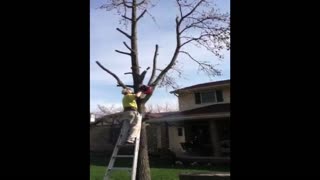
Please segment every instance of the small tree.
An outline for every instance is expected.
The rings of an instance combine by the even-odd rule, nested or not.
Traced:
[[[177,10],[179,14],[175,19],[176,26],[175,31],[176,38],[172,40],[176,44],[175,49],[169,61],[168,65],[157,73],[157,65],[158,45],[155,45],[155,49],[153,59],[153,65],[150,78],[147,84],[153,87],[154,91],[158,87],[169,86],[174,87],[176,83],[172,76],[168,75],[170,71],[181,71],[177,67],[178,57],[182,54],[186,55],[189,59],[193,61],[199,66],[199,70],[205,72],[209,76],[215,76],[220,74],[220,71],[215,68],[210,62],[201,61],[194,57],[187,51],[183,49],[187,46],[193,44],[198,46],[202,46],[219,58],[223,58],[221,50],[225,49],[229,50],[230,46],[230,18],[229,14],[224,13],[219,13],[213,4],[213,0],[175,0],[177,5]],[[143,84],[145,76],[149,68],[140,73],[138,54],[138,26],[139,22],[149,10],[154,5],[151,0],[107,0],[107,3],[103,5],[99,8],[109,10],[117,10],[121,17],[121,21],[126,25],[130,24],[130,31],[129,33],[117,28],[115,29],[128,38],[130,45],[123,41],[123,45],[130,51],[127,52],[115,50],[117,52],[128,56],[131,60],[131,73],[133,80],[133,85],[127,85],[122,82],[118,76],[97,61],[96,63],[105,71],[116,79],[118,87],[132,87],[136,93],[139,89],[139,86]],[[142,124],[141,134],[137,179],[144,180],[151,180],[150,173],[146,135],[146,128]],[[137,101],[138,105],[138,109],[140,113],[144,114],[145,110],[145,104],[153,94],[150,94],[143,99]]]
[[[118,107],[115,105],[113,104],[108,106],[98,105],[98,107],[100,114],[105,115],[107,115],[117,113],[122,111],[122,107],[118,106]]]

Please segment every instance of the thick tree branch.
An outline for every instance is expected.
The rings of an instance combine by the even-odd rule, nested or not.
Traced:
[[[132,21],[132,19],[127,17],[127,16],[122,15],[123,18],[128,20],[131,21]]]
[[[178,52],[183,53],[189,56],[189,58],[198,63],[199,65],[199,61],[198,61],[190,55],[190,53],[184,51],[180,51]]]
[[[192,7],[191,11],[185,15],[181,17],[180,21],[179,22],[179,26],[181,24],[183,20],[193,13],[204,0],[200,0],[194,7]],[[178,6],[181,7],[181,6],[182,5]]]
[[[194,41],[201,40],[203,37],[208,36],[215,36],[211,34],[204,34],[200,35],[200,36],[196,38],[188,37],[180,37],[183,38],[191,38],[189,40],[181,44],[181,47],[185,45],[186,44],[191,43],[189,42]]]
[[[148,68],[141,73],[139,77],[139,80],[142,85],[143,83],[144,79],[147,72],[150,68],[149,66]]]
[[[181,44],[181,46],[183,46],[191,42],[191,41],[195,41],[201,39],[199,38],[192,38],[187,41]]]
[[[177,3],[179,7],[180,17],[183,17],[182,6],[181,8],[180,0],[176,0]]]
[[[141,4],[145,3],[145,0],[142,1],[136,5],[138,6],[143,5]]]
[[[97,61],[96,62],[100,68],[101,68],[114,77],[117,81],[119,86],[124,87],[122,88],[126,88],[126,84],[125,86],[124,83],[117,77],[119,76],[117,76],[109,70],[102,65]]]
[[[115,50],[116,52],[130,56],[131,56],[131,53],[123,52],[124,51]]]
[[[151,76],[149,80],[148,85],[152,85],[151,84],[153,81],[155,77],[156,69],[157,60],[158,50],[158,44],[156,44],[155,49],[155,51],[153,59],[153,67]]]
[[[176,47],[173,55],[170,62],[164,70],[162,71],[161,72],[158,76],[155,81],[151,83],[151,86],[155,87],[168,71],[175,65],[179,52],[179,51],[181,47],[181,43],[180,36],[179,32],[180,22],[178,17],[176,17]]]
[[[180,35],[181,34],[188,29],[194,27],[198,27],[196,25],[201,23],[205,23],[203,22],[210,19],[211,18],[203,18],[205,19],[197,20],[196,18],[197,22],[191,23],[191,24],[186,26],[185,28],[180,31]]]
[[[123,42],[124,45],[132,52],[134,51],[125,43],[127,42]]]
[[[213,67],[213,65],[212,65],[207,62],[203,62],[199,61],[194,58],[187,52],[183,51],[178,51],[181,53],[183,53],[187,55],[188,57],[199,65],[199,69],[204,72],[207,73],[208,76],[212,76],[219,75],[221,72]]]
[[[125,5],[124,3],[125,7],[129,8],[133,8],[134,7],[126,4]]]
[[[141,19],[147,11],[148,10],[144,10],[140,16],[139,15],[136,21],[139,21],[140,17]]]
[[[127,0],[123,0],[123,3],[125,7],[129,8],[133,8],[133,6],[128,5],[126,1]]]
[[[154,92],[155,90],[154,88],[152,94],[149,94],[144,97],[141,101],[142,103],[146,103],[150,98]]]
[[[130,39],[131,39],[131,36],[129,35],[125,32],[118,28],[115,29],[117,30],[123,34]]]

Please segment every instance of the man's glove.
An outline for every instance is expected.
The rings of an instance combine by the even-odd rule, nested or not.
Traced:
[[[141,86],[140,86],[139,90],[143,92],[145,94],[151,94],[152,92],[152,87],[144,85],[143,85]]]

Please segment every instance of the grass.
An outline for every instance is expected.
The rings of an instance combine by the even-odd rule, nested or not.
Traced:
[[[214,171],[223,172],[229,172],[229,165],[213,165],[209,166],[201,165],[196,166],[184,165],[174,165],[174,159],[166,158],[162,158],[150,156],[149,161],[151,169],[151,180],[179,180],[179,173],[204,172],[210,172]],[[98,154],[91,154],[90,163],[90,180],[103,180],[106,168],[109,161],[109,157],[104,153]],[[121,170],[117,171],[114,171],[111,176],[113,180],[123,180],[130,179],[130,174],[126,171]],[[114,166],[121,167],[129,167],[133,162],[126,160],[122,160],[118,159]]]
[[[179,174],[181,173],[202,172],[212,172],[213,170],[221,172],[228,172],[230,168],[224,167],[211,168],[201,167],[196,168],[176,167],[169,167],[165,168],[151,168],[151,179],[154,180],[179,180]],[[101,180],[103,179],[106,167],[104,166],[91,165],[90,168],[90,180]],[[131,179],[128,177],[130,177],[129,173],[126,171],[122,171],[118,170],[120,171],[114,171],[111,177],[115,180],[120,180]]]

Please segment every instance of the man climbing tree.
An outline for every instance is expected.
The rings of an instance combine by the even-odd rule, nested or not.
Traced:
[[[106,0],[106,3],[101,5],[100,9],[105,9],[109,11],[113,10],[117,10],[121,16],[121,20],[130,25],[130,32],[126,32],[119,28],[115,29],[128,38],[130,45],[123,41],[124,46],[128,49],[128,52],[114,50],[131,58],[131,64],[127,67],[132,69],[130,73],[133,79],[133,85],[128,85],[124,84],[119,77],[110,70],[97,61],[96,62],[101,68],[116,79],[117,85],[123,88],[132,87],[136,94],[143,84],[152,89],[152,93],[147,94],[143,99],[137,99],[138,110],[142,115],[145,111],[145,104],[150,98],[157,87],[168,86],[173,86],[175,83],[173,78],[167,73],[174,70],[180,70],[176,67],[178,58],[181,54],[185,55],[199,66],[199,69],[204,72],[209,76],[219,75],[220,71],[215,68],[210,62],[200,61],[191,55],[185,48],[190,45],[198,45],[203,47],[218,57],[222,58],[221,50],[225,49],[229,50],[230,46],[230,16],[226,13],[219,13],[213,4],[215,0],[175,0],[177,7],[178,16],[172,18],[175,23],[175,39],[171,39],[175,46],[174,51],[165,68],[161,70],[157,69],[157,65],[158,45],[155,45],[155,49],[152,63],[153,65],[150,79],[144,84],[145,76],[149,68],[140,73],[138,43],[138,25],[142,18],[144,18],[146,13],[150,14],[150,8],[156,5],[150,0]],[[146,129],[143,124],[141,128],[141,133],[138,168],[137,173],[137,179],[142,180],[151,180],[147,146]]]

